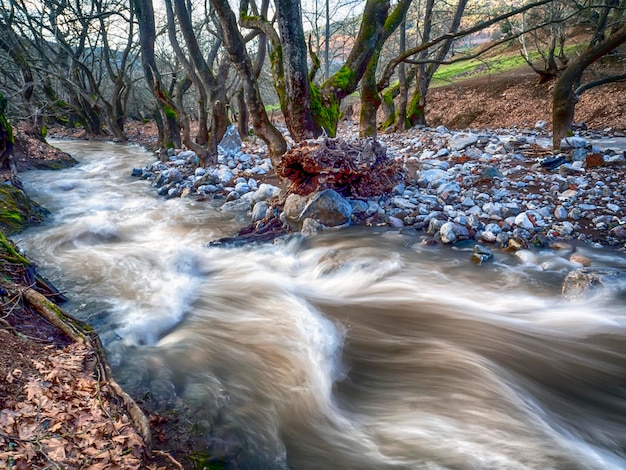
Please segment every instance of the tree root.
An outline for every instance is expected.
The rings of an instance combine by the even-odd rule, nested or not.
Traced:
[[[34,308],[37,313],[57,328],[73,341],[83,343],[96,354],[100,376],[111,391],[122,403],[144,441],[149,452],[152,445],[152,437],[148,419],[136,403],[119,385],[113,378],[111,369],[106,357],[103,346],[97,333],[91,328],[80,321],[74,318],[40,293],[29,287],[23,287],[7,281],[0,280],[0,286],[6,290],[10,295],[20,296]]]

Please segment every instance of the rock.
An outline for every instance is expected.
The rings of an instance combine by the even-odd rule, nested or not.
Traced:
[[[561,140],[560,147],[563,150],[579,148],[584,148],[587,146],[587,142],[585,138],[580,137],[576,136],[571,136]]]
[[[432,185],[433,182],[441,180],[447,180],[452,176],[445,171],[440,169],[432,169],[428,170],[424,170],[419,172],[417,176],[417,184],[421,187],[426,187]]]
[[[226,184],[234,178],[234,175],[230,169],[224,168],[220,168],[218,171],[217,176],[219,180],[222,184]]]
[[[535,124],[535,129],[542,130],[546,130],[548,125],[547,121],[543,120],[537,120]]]
[[[318,221],[314,219],[310,218],[303,219],[301,233],[308,236],[316,234],[324,229],[324,226]]]
[[[485,261],[493,257],[493,253],[490,250],[479,244],[474,246],[474,248],[471,257],[471,261],[479,265],[481,265]]]
[[[174,182],[178,182],[182,181],[183,177],[182,173],[177,168],[173,168],[163,172],[163,175],[166,177],[167,181]]]
[[[452,151],[457,151],[463,150],[466,148],[477,143],[478,141],[478,136],[471,134],[469,135],[465,135],[457,136],[448,142]]]
[[[515,252],[515,256],[524,264],[537,264],[537,257],[532,251],[525,249],[521,249]]]
[[[330,189],[313,193],[307,196],[301,196],[294,194],[289,195],[285,203],[284,209],[285,219],[293,229],[301,230],[302,222],[307,218],[311,218],[328,227],[336,226],[344,224],[349,221],[352,213],[352,209],[350,203],[335,191]]]
[[[567,298],[572,300],[582,298],[600,289],[610,291],[624,292],[626,288],[625,271],[617,268],[582,268],[570,272],[563,281],[561,293]]]
[[[482,178],[487,180],[500,179],[504,179],[504,176],[501,171],[494,167],[490,166],[487,166],[483,171],[481,176]]]
[[[178,153],[178,158],[185,161],[186,163],[191,164],[197,163],[199,160],[197,155],[194,151],[190,150],[189,150]]]
[[[356,215],[361,215],[365,214],[369,207],[367,203],[365,201],[359,200],[350,200],[350,203],[352,207],[352,213]]]
[[[259,221],[263,219],[267,216],[267,212],[269,207],[267,203],[264,201],[258,201],[254,206],[252,212],[252,221],[253,223]]]
[[[545,158],[540,161],[540,166],[549,170],[553,170],[566,163],[567,159],[562,155],[557,155],[559,156]]]
[[[614,213],[616,213],[620,211],[621,209],[622,208],[618,205],[610,203],[608,203],[606,207],[607,207],[608,210]]]
[[[574,162],[586,162],[588,152],[587,152],[586,148],[582,147],[584,148],[575,148],[571,153],[571,160]]]
[[[265,201],[273,197],[278,196],[281,190],[277,187],[266,183],[262,183],[254,193],[252,199],[254,203],[261,201]]]
[[[555,209],[553,216],[558,220],[562,220],[566,219],[568,214],[566,209],[561,205],[558,205]]]
[[[235,200],[227,202],[223,204],[220,210],[224,212],[246,212],[251,209],[251,205],[249,201],[243,198],[240,198]]]
[[[131,174],[131,176],[136,177],[141,177],[143,174],[143,170],[139,168],[133,168]]]
[[[531,230],[535,228],[534,218],[527,212],[522,212],[515,217],[515,225],[522,228],[527,230]]]
[[[195,176],[200,177],[206,174],[207,170],[205,168],[199,167],[195,169],[194,174]]]
[[[439,219],[434,218],[430,220],[429,225],[427,229],[427,233],[430,235],[434,235],[439,232],[444,223],[444,221]]]
[[[578,196],[578,191],[570,189],[568,189],[559,194],[558,199],[563,201],[568,200],[576,199]]]
[[[591,265],[591,260],[587,257],[583,255],[577,253],[570,255],[569,261],[580,265],[583,267],[587,267]]]
[[[241,150],[242,142],[241,138],[235,126],[231,124],[228,128],[218,146],[218,150],[227,155],[233,155]]]
[[[454,243],[458,237],[455,230],[455,224],[452,222],[446,222],[441,226],[439,230],[439,234],[443,243],[447,244]]]
[[[410,202],[409,200],[402,197],[397,196],[393,198],[392,197],[391,203],[396,207],[400,209],[404,209],[411,210],[417,209],[417,205]]]
[[[236,200],[240,198],[240,194],[236,191],[231,191],[227,196],[226,198],[226,202],[228,202]]]
[[[240,194],[244,194],[250,192],[250,188],[248,184],[245,182],[240,182],[235,185],[235,191],[239,193]]]
[[[620,240],[626,240],[626,225],[619,225],[609,230],[608,235],[612,237],[616,238]]]
[[[388,216],[388,224],[392,227],[398,229],[404,227],[404,222],[400,219],[396,217],[392,216]]]

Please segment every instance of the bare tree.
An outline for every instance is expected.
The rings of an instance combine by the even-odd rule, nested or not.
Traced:
[[[626,74],[615,75],[581,85],[582,74],[590,65],[622,44],[626,42],[626,25],[622,24],[623,16],[617,11],[616,20],[613,31],[603,40],[599,40],[594,36],[587,49],[576,58],[570,62],[568,66],[560,75],[555,85],[553,95],[552,119],[553,127],[553,148],[558,148],[562,139],[571,133],[575,107],[580,95],[586,90],[603,84],[622,80],[626,80]]]

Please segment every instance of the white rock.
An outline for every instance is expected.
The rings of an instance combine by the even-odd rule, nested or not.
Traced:
[[[529,230],[534,228],[535,226],[528,216],[527,212],[522,212],[515,217],[515,224],[519,227]]]
[[[440,237],[442,242],[446,244],[452,243],[456,241],[458,237],[456,231],[456,225],[452,222],[445,222],[439,230]]]

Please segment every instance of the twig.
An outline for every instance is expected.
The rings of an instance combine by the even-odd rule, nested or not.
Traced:
[[[154,450],[153,453],[167,458],[180,470],[184,470],[184,469],[183,465],[179,462],[167,452],[158,450]]]

